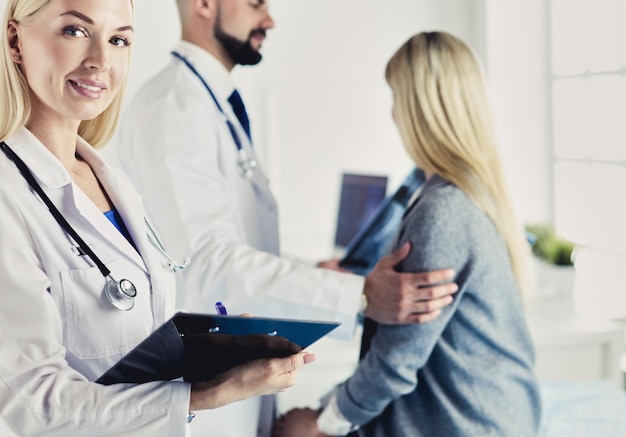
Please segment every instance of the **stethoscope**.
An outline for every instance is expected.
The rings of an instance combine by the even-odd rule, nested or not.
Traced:
[[[105,284],[103,288],[103,292],[111,304],[121,310],[128,311],[134,307],[137,290],[132,281],[124,278],[118,281],[112,276],[111,272],[66,220],[40,186],[27,166],[7,144],[2,142],[0,146],[9,159],[15,163],[22,175],[43,201],[59,225],[72,237],[84,254],[92,260],[105,278]],[[185,258],[182,264],[176,263],[166,252],[149,222],[145,219],[149,232],[147,236],[152,245],[165,257],[164,267],[174,272],[187,266],[190,262],[189,258]]]
[[[162,266],[173,273],[179,270],[183,269],[189,265],[191,261],[189,257],[185,257],[182,264],[174,260],[166,251],[164,246],[161,242],[148,219],[144,217],[145,223],[149,232],[146,234],[149,241],[155,249],[166,259]]]
[[[219,111],[222,115],[228,127],[236,147],[239,157],[238,164],[242,178],[243,177],[251,180],[254,175],[254,170],[257,166],[256,160],[248,155],[244,149],[241,141],[235,127],[226,114],[221,106],[212,90],[208,84],[193,65],[184,57],[176,51],[172,51],[171,54],[183,62],[189,69],[201,82],[210,95]]]

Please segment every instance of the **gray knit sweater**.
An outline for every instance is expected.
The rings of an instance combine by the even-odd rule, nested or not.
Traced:
[[[538,387],[533,369],[534,353],[506,247],[490,219],[471,202],[461,190],[436,175],[425,184],[417,202],[408,208],[398,235],[396,247],[409,240],[413,246],[410,255],[398,268],[402,271],[426,271],[451,267],[458,273],[455,279],[460,289],[451,303],[435,321],[419,325],[401,326],[379,325],[370,350],[360,363],[353,376],[337,389],[337,400],[340,411],[352,423],[362,425],[359,436],[395,437],[440,436],[512,436],[529,437],[536,434],[540,418],[540,401]]]

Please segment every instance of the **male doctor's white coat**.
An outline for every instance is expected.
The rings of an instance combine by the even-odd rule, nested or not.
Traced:
[[[163,268],[163,259],[147,239],[141,198],[127,181],[105,164],[89,145],[79,139],[77,151],[90,165],[123,219],[136,246],[137,251],[74,183],[65,168],[27,129],[23,128],[6,142],[27,165],[43,189],[65,218],[111,271],[112,277],[130,279],[137,288],[135,307],[129,311],[117,310],[103,295],[104,277],[92,261],[80,253],[77,245],[60,226],[38,196],[31,189],[13,162],[0,152],[0,396],[0,430],[3,436],[11,435],[6,426],[17,430],[18,436],[84,436],[105,435],[136,436],[157,435],[177,437],[186,434],[190,384],[175,382],[155,382],[132,387],[123,385],[104,386],[92,382],[167,319],[173,313],[175,296],[174,274]]]
[[[127,108],[110,153],[136,183],[145,200],[147,210],[159,229],[167,246],[178,260],[190,255],[192,262],[182,273],[182,281],[178,281],[178,305],[187,309],[214,312],[214,301],[222,301],[231,313],[249,312],[253,315],[340,321],[342,325],[336,334],[348,338],[353,332],[364,283],[363,277],[303,266],[278,256],[279,251],[277,207],[262,170],[258,166],[251,180],[241,176],[236,145],[223,117],[228,117],[235,126],[247,155],[255,156],[250,142],[237,120],[227,100],[234,88],[229,72],[211,54],[183,40],[174,51],[186,59],[208,84],[223,109],[222,115],[201,81],[180,59],[173,57],[168,65],[141,89]],[[216,412],[211,420],[198,417],[197,421],[207,423],[206,431],[222,436],[245,437],[270,435],[266,423],[257,431],[253,418],[259,411],[258,400],[248,400],[246,409],[241,403],[231,406],[233,419],[224,419],[225,411]]]

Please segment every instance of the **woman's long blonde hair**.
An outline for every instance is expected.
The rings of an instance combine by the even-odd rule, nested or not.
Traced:
[[[481,68],[472,52],[462,41],[445,32],[423,32],[412,37],[401,46],[388,62],[385,75],[394,96],[394,117],[407,152],[420,169],[438,174],[458,187],[490,218],[507,245],[514,273],[520,290],[527,290],[526,266],[529,248],[524,238],[521,226],[517,222],[507,191],[496,144],[491,113]]]
[[[0,141],[3,141],[14,134],[18,129],[26,124],[30,116],[31,108],[30,96],[28,83],[18,64],[13,62],[5,25],[11,20],[21,23],[26,23],[40,10],[45,7],[49,0],[9,0],[6,9],[4,30],[0,38],[2,49],[0,64]],[[82,121],[79,126],[78,134],[94,147],[100,147],[106,144],[112,137],[120,115],[126,80],[107,109],[93,119]]]

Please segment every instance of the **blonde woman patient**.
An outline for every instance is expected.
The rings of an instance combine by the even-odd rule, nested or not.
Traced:
[[[136,385],[126,384],[102,385],[92,382],[174,313],[175,285],[173,272],[163,268],[161,255],[148,241],[141,200],[131,184],[100,158],[95,149],[108,141],[117,123],[134,34],[132,0],[8,0],[2,36],[0,71],[0,140],[2,147],[0,154],[0,331],[0,424],[18,436],[184,436],[195,410],[212,409],[246,398],[279,392],[293,385],[298,369],[315,357],[304,352],[291,354],[285,358],[255,360],[234,368],[212,380],[195,383],[160,381]],[[133,304],[120,309],[120,302],[104,291],[110,277],[119,282]],[[83,247],[52,213],[54,209],[85,243]],[[105,275],[93,257],[85,255],[90,248],[110,275]]]
[[[459,291],[437,319],[427,324],[410,326],[378,325],[365,354],[352,376],[336,388],[320,410],[294,409],[275,424],[276,437],[298,437],[346,435],[383,437],[456,436],[536,436],[540,418],[540,397],[534,369],[534,352],[524,316],[521,295],[526,285],[525,264],[528,249],[505,187],[482,71],[472,51],[459,39],[445,32],[422,32],[407,40],[388,61],[386,79],[393,93],[393,117],[408,155],[417,166],[425,171],[427,180],[418,196],[408,204],[394,247],[410,242],[414,251],[400,264],[400,270],[430,270],[449,265],[455,272]]]

